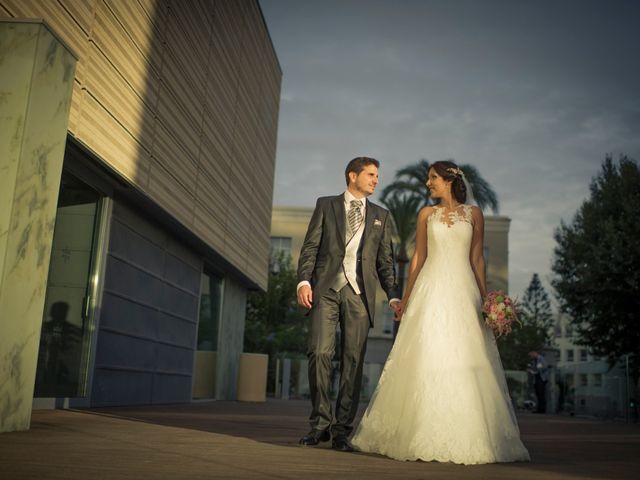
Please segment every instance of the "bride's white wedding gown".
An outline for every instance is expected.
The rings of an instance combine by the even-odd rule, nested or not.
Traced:
[[[445,215],[442,207],[436,207],[427,222],[427,258],[416,280],[402,320],[399,332],[370,403],[352,440],[354,447],[360,451],[377,453],[399,460],[421,460],[473,464],[530,460],[529,454],[521,441],[493,332],[484,325],[480,312],[481,298],[469,259],[472,231],[471,205],[461,205],[456,212]]]

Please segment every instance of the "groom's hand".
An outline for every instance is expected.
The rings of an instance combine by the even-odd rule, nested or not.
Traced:
[[[302,285],[297,292],[297,298],[298,304],[308,309],[312,309],[312,298],[313,296],[311,288],[309,285]]]

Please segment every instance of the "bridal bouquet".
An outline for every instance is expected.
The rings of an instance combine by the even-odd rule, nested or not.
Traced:
[[[518,321],[516,308],[517,303],[508,296],[503,291],[493,291],[487,294],[482,307],[482,311],[485,322],[494,332],[498,337],[511,333],[513,323]]]

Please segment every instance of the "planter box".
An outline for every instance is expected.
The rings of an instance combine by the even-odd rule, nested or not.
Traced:
[[[240,401],[257,402],[266,402],[266,396],[268,358],[268,354],[245,353],[241,353],[239,366],[237,399]]]

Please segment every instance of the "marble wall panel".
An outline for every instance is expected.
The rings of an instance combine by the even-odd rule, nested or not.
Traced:
[[[0,206],[0,307],[0,423],[0,432],[29,429],[40,333],[58,197],[73,85],[76,58],[43,23],[4,21],[0,22],[0,100],[2,107],[0,118]]]

